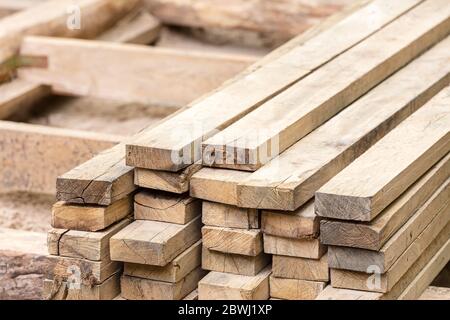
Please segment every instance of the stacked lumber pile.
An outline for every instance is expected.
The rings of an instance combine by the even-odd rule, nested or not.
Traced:
[[[122,297],[126,299],[182,299],[198,286],[198,299],[308,299],[349,297],[362,299],[381,298],[380,293],[391,293],[395,283],[401,283],[395,298],[419,296],[430,283],[435,270],[448,261],[447,243],[449,233],[446,226],[449,138],[449,96],[450,8],[445,0],[410,0],[400,1],[377,0],[346,13],[344,18],[300,36],[211,93],[192,103],[186,108],[58,178],[56,195],[60,201],[109,205],[128,197],[134,199],[134,221],[110,238],[110,260],[126,263],[121,282]],[[367,264],[381,262],[381,286],[371,292],[366,290]],[[414,264],[412,258],[417,252],[426,252]],[[354,249],[362,259],[348,259]],[[362,237],[370,248],[361,246]],[[210,271],[204,278],[202,269]]]

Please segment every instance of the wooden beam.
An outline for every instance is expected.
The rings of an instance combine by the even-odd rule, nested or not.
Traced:
[[[344,221],[322,219],[321,223],[321,240],[324,244],[336,246],[352,247],[371,250],[379,250],[411,217],[433,194],[445,181],[450,171],[450,153],[431,168],[426,174],[421,177],[398,198],[394,201],[379,215],[371,223],[352,223]]]
[[[44,57],[48,62],[47,68],[35,67],[19,68],[18,77],[31,82],[49,85],[54,93],[81,96],[91,96],[129,102],[135,102],[144,104],[179,108],[199,97],[218,87],[221,83],[237,74],[256,60],[245,56],[213,54],[201,52],[189,52],[181,53],[177,50],[163,48],[105,42],[56,38],[34,37],[26,37],[23,41],[20,53],[25,56]],[[129,61],[125,64],[117,64],[116,61]],[[196,75],[194,82],[191,75]]]
[[[329,267],[327,253],[319,259],[310,259],[277,255],[273,255],[272,266],[273,277],[303,280],[329,282]]]
[[[321,292],[320,292],[316,299],[317,300],[380,300],[381,294],[379,293],[364,291],[345,289],[339,288],[335,288],[329,285]]]
[[[212,226],[229,228],[248,229],[260,229],[260,216],[258,210],[252,209],[241,208],[224,204],[204,201],[202,203],[202,221],[205,225]]]
[[[110,241],[111,255],[112,260],[159,266],[165,266],[177,256],[196,242],[201,239],[201,234],[200,227],[202,218],[198,217],[185,225],[181,225],[154,221],[147,221],[137,220],[112,237]]]
[[[291,300],[312,300],[316,299],[319,294],[324,290],[326,286],[326,282],[312,281],[296,279],[292,279],[278,278],[272,275],[270,278],[270,296],[274,298],[284,299]]]
[[[450,9],[439,17],[435,12],[445,4],[443,2],[433,1],[422,4],[354,47],[269,101],[214,136],[203,142],[203,164],[241,170],[255,171],[321,125],[386,78],[401,68],[432,45],[443,39],[450,31]],[[392,35],[399,37],[396,41],[392,41]],[[411,24],[415,24],[415,28],[410,28]],[[363,55],[365,60],[359,60]]]
[[[59,241],[63,235],[69,231],[68,229],[61,229],[53,228],[47,232],[47,248],[49,255],[59,256]]]
[[[131,263],[125,263],[124,268],[124,275],[152,280],[175,283],[180,281],[188,275],[193,270],[201,265],[202,249],[202,242],[200,240],[194,244],[175,258],[165,266],[155,266]]]
[[[73,37],[92,38],[99,34],[112,25],[119,19],[136,7],[140,1],[136,0],[127,1],[121,0],[114,1],[104,0],[53,0],[43,2],[28,9],[4,18],[0,22],[0,30],[2,30],[0,37],[1,48],[0,51],[0,64],[12,56],[16,54],[19,49],[22,39],[26,35],[48,35],[66,37]],[[67,27],[70,16],[67,11],[75,5],[79,8],[81,28],[69,28]]]
[[[269,254],[295,257],[299,257],[313,259],[319,259],[325,254],[327,250],[326,246],[322,245],[318,239],[298,239],[278,237],[267,234],[264,234],[264,252]]]
[[[423,293],[419,298],[419,300],[450,300],[450,288],[439,287],[433,286],[429,286]]]
[[[132,277],[125,275],[121,276],[121,296],[128,300],[181,300],[196,288],[199,281],[206,273],[200,268],[197,268],[191,272],[182,280],[176,283],[165,282],[140,278]]]
[[[441,231],[450,220],[450,178],[447,183],[440,187],[438,191],[421,207],[416,212],[386,243],[379,251],[351,248],[329,246],[329,263],[331,268],[335,268],[365,272],[375,267],[381,273],[387,272],[397,260],[419,236],[423,238],[427,236],[432,238]]]
[[[255,276],[270,263],[270,256],[262,252],[256,256],[248,256],[236,254],[232,254],[211,250],[203,246],[202,255],[202,268],[205,270],[251,276]]]
[[[319,67],[366,38],[417,4],[419,1],[408,1],[396,2],[396,6],[388,5],[386,0],[378,0],[353,14],[333,27],[323,32],[301,45],[265,64],[248,75],[231,82],[221,90],[206,97],[193,104],[189,111],[182,113],[161,125],[142,134],[127,145],[127,164],[135,167],[172,171],[177,171],[188,166],[201,158],[201,142],[215,134],[220,130],[228,126],[309,74]],[[381,17],[375,23],[367,24],[367,18],[376,7]],[[349,37],[340,37],[345,33]]]
[[[103,150],[111,147],[123,139],[123,137],[113,135],[80,131],[19,123],[0,121],[0,188],[1,192],[14,191],[25,191],[51,194],[55,193],[55,177],[91,158]]]
[[[325,185],[317,192],[315,197],[316,211],[320,216],[346,220],[371,221],[375,217],[432,166],[450,151],[450,133],[448,129],[450,121],[450,111],[448,107],[450,100],[450,86],[443,90],[423,107],[403,122],[395,129]],[[369,178],[371,183],[366,183]],[[395,157],[396,161],[392,161]]]
[[[450,39],[446,39],[423,55],[382,83],[336,116],[288,149],[277,158],[273,160],[241,182],[237,187],[239,206],[280,210],[295,210],[312,198],[317,190],[415,111],[422,106],[438,92],[450,83],[450,66],[447,53],[450,48]],[[419,83],[409,81],[418,74],[427,81]]]
[[[62,202],[58,202],[53,205],[52,212],[52,226],[55,228],[59,228],[93,232],[105,229],[114,223],[123,219],[133,212],[133,201],[131,196],[117,201],[108,206],[79,205]]]
[[[202,279],[198,284],[199,300],[265,300],[269,299],[269,276],[271,272],[270,267],[267,267],[255,276],[248,276],[216,272],[211,272]]]
[[[204,226],[202,229],[202,235],[203,245],[208,249],[225,253],[236,254],[248,256],[256,256],[263,252],[263,239],[261,231],[257,229],[246,230],[244,229],[224,228],[220,227]]]
[[[263,211],[261,218],[262,231],[266,234],[281,237],[302,239],[303,238],[317,238],[319,234],[320,218],[314,213],[314,201],[312,200],[292,213],[289,211]]]
[[[149,220],[181,224],[183,225],[189,222],[196,217],[202,214],[202,204],[201,200],[193,198],[188,195],[174,195],[169,193],[153,191],[148,191],[144,190],[135,195],[134,204],[134,217],[138,220]]]

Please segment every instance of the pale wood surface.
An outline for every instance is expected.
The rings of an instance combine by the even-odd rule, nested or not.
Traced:
[[[205,225],[229,228],[248,229],[260,229],[260,224],[259,211],[255,209],[249,209],[218,203],[206,201],[203,201],[202,206],[202,221]]]
[[[448,107],[450,100],[450,87],[446,87],[424,106],[408,118],[360,157],[331,180],[318,191],[315,199],[316,211],[320,216],[348,220],[371,221],[375,217],[432,166],[450,151],[450,111]],[[395,157],[396,161],[392,161]]]
[[[70,229],[82,231],[97,231],[105,229],[114,223],[124,218],[133,212],[133,201],[131,196],[130,196],[112,203],[110,206],[83,205],[73,204],[62,202],[61,201],[54,204],[52,210],[52,227],[57,228]]]
[[[61,229],[53,228],[47,232],[47,246],[48,254],[52,255],[59,256],[59,242],[62,236],[70,230],[67,229]]]
[[[301,280],[318,281],[329,282],[329,267],[327,259],[328,259],[326,254],[319,259],[310,259],[276,255],[272,256],[272,268],[273,276],[280,278],[298,279]]]
[[[275,211],[265,210],[262,212],[261,219],[262,230],[265,234],[269,234],[274,236],[290,238],[296,238],[300,239],[305,238],[315,238],[319,235],[320,219],[314,212],[314,200],[310,201],[293,212],[287,211]]]
[[[193,291],[185,297],[184,296],[183,300],[189,300],[193,301],[198,300],[198,289],[196,289]]]
[[[286,238],[274,236],[268,234],[264,234],[264,252],[270,254],[276,255],[280,255],[313,259],[319,259],[325,254],[327,250],[326,246],[322,245],[318,239],[302,239]]]
[[[154,221],[150,221],[136,220],[111,238],[110,243],[111,255],[111,259],[119,261],[160,266],[165,266],[177,256],[196,242],[201,238],[201,218],[197,217],[185,225],[174,224]]]
[[[127,145],[127,164],[142,168],[177,171],[201,159],[201,142],[256,108],[314,70],[378,30],[418,3],[412,0],[397,2],[378,0],[350,15],[332,27],[318,34],[301,45],[296,46],[291,50],[274,58],[258,68],[251,68],[252,72],[230,83],[221,90],[209,95],[195,103],[188,111],[178,115],[167,122],[143,133],[132,142]],[[370,17],[373,10],[377,10],[379,19],[367,25],[367,17]],[[187,156],[191,159],[173,159],[181,155]]]
[[[329,121],[295,144],[279,156],[251,175],[237,186],[238,206],[282,210],[295,210],[312,198],[317,190],[415,111],[422,106],[438,92],[450,82],[449,70],[450,66],[448,53],[450,46],[450,39],[446,39],[439,44],[385,81]],[[424,81],[411,81],[419,74]]]
[[[379,250],[388,240],[426,201],[444,182],[447,177],[450,170],[450,154],[448,154],[437,163],[425,174],[421,177],[400,196],[394,201],[379,215],[371,223],[353,223],[344,221],[330,220],[321,220],[321,241],[325,244],[337,246],[353,247],[372,250]]]
[[[278,278],[272,275],[270,278],[270,296],[276,298],[291,300],[313,300],[317,298],[321,291],[323,291],[326,286],[326,282],[312,281],[305,280],[293,279]]]
[[[420,297],[419,300],[450,300],[450,288],[449,288],[430,286],[423,293]]]
[[[148,190],[144,190],[136,194],[134,198],[134,217],[138,220],[149,220],[173,223],[182,224],[186,224],[196,217],[202,214],[202,205],[201,200],[193,198],[186,194],[182,195],[176,195],[169,193]]]
[[[321,292],[320,292],[316,299],[317,300],[380,300],[381,294],[379,293],[364,291],[345,289],[339,288],[335,288],[329,285]]]
[[[202,268],[206,270],[227,273],[237,274],[249,276],[255,276],[265,267],[270,263],[270,256],[262,252],[256,256],[248,256],[236,254],[232,254],[211,250],[203,246],[202,255]]]
[[[201,241],[198,241],[175,258],[165,266],[162,267],[130,263],[124,263],[124,274],[129,276],[147,279],[174,283],[182,280],[185,276],[196,268],[201,265],[202,249],[202,245]]]
[[[261,231],[257,229],[246,230],[244,229],[226,228],[220,227],[204,226],[202,229],[202,233],[203,245],[207,248],[211,250],[227,253],[244,255],[249,256],[256,256],[262,252],[263,252],[263,237]]]
[[[199,282],[198,286],[199,300],[265,300],[269,299],[269,276],[271,272],[270,267],[267,267],[255,276],[248,276],[216,272],[211,272],[207,275]]]
[[[199,281],[206,273],[200,268],[197,268],[192,271],[183,279],[176,283],[172,283],[153,280],[145,279],[123,275],[121,278],[121,293],[122,297],[128,300],[181,300],[196,288]]]

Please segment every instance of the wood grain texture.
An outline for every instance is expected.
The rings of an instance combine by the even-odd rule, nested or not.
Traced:
[[[48,254],[50,255],[59,256],[59,242],[62,236],[70,230],[67,229],[61,229],[53,228],[47,232],[47,246]]]
[[[419,298],[419,300],[450,300],[450,288],[431,286],[427,288],[426,288],[422,295]]]
[[[335,288],[330,285],[328,285],[323,291],[319,293],[319,294],[315,300],[381,300],[381,294],[379,293],[364,291],[345,289],[339,288]]]
[[[326,286],[326,282],[313,281],[294,279],[290,279],[278,278],[272,275],[270,278],[270,296],[275,298],[291,300],[313,300],[317,298],[321,291],[323,291]]]
[[[202,255],[202,268],[205,270],[250,276],[255,276],[270,263],[270,256],[262,252],[256,256],[248,256],[236,254],[232,254],[211,250],[203,246]]]
[[[54,204],[52,210],[52,226],[55,228],[71,229],[81,231],[90,231],[92,232],[102,230],[108,227],[114,223],[123,219],[133,212],[133,201],[131,196],[117,201],[108,206],[88,205],[71,204],[60,201]]]
[[[314,201],[310,200],[307,204],[292,212],[286,211],[277,211],[265,210],[262,212],[261,219],[262,231],[266,234],[280,237],[301,239],[306,238],[317,238],[319,234],[320,218],[314,213]]]
[[[405,65],[432,45],[445,38],[450,28],[450,10],[437,17],[436,12],[445,5],[444,0],[422,3],[392,23],[317,70],[310,75],[207,140],[201,145],[204,151],[203,164],[233,169],[255,171],[335,115],[372,88]],[[413,23],[416,28],[410,28]],[[394,42],[392,37],[398,37]],[[363,56],[365,60],[358,60]],[[355,61],[364,61],[356,64]],[[212,155],[210,160],[208,154]]]
[[[448,154],[437,163],[404,192],[403,194],[394,201],[379,215],[371,223],[353,223],[344,221],[330,220],[321,220],[321,240],[324,244],[337,246],[352,247],[373,250],[379,250],[388,240],[432,195],[447,179],[450,168],[450,154]]]
[[[322,245],[318,239],[302,239],[286,238],[274,236],[268,234],[264,234],[264,252],[270,254],[304,258],[315,259],[319,259],[325,254],[327,250],[326,246]]]
[[[329,247],[329,263],[331,268],[335,268],[365,272],[375,267],[382,273],[387,272],[390,268],[409,247],[419,236],[423,239],[429,237],[429,241],[443,229],[450,220],[450,180],[448,179],[447,183],[440,187],[432,197],[421,207],[417,211],[386,243],[379,251],[361,249],[338,247]]]
[[[189,191],[190,181],[192,176],[202,168],[201,164],[197,163],[190,166],[178,172],[173,172],[153,170],[145,169],[135,168],[135,184],[140,187],[164,191],[180,194],[185,193]]]
[[[237,186],[239,206],[255,208],[293,211],[311,199],[316,191],[322,186],[410,115],[421,107],[443,88],[450,83],[448,51],[450,47],[450,39],[446,39],[439,44],[392,76],[316,130],[295,144],[279,156],[251,175]],[[423,79],[423,82],[412,81],[419,73]]]
[[[292,257],[278,255],[274,255],[272,259],[272,271],[274,277],[304,280],[328,282],[329,280],[329,268],[327,255],[326,254],[319,259],[311,259]]]
[[[149,220],[181,224],[186,224],[196,217],[202,214],[202,205],[201,200],[193,198],[186,194],[182,195],[174,195],[170,193],[146,190],[143,190],[136,194],[134,198],[134,217],[138,220]]]
[[[125,275],[121,276],[121,296],[128,300],[181,300],[196,288],[198,283],[205,273],[201,268],[197,268],[192,271],[183,279],[176,283],[165,282],[132,277]]]
[[[248,256],[256,256],[263,252],[263,237],[261,231],[258,229],[247,230],[243,229],[225,228],[220,227],[204,226],[202,229],[202,235],[203,245],[210,250],[233,254],[238,254]]]
[[[417,111],[350,165],[331,180],[318,191],[315,199],[316,211],[320,216],[347,220],[370,221],[399,196],[425,172],[450,151],[450,111],[448,107],[450,100],[450,86],[444,89],[424,106]],[[384,156],[389,153],[389,157]],[[393,157],[397,161],[392,161]],[[368,176],[367,172],[372,172]]]
[[[116,273],[100,284],[94,285],[89,285],[81,284],[79,288],[70,285],[65,281],[61,281],[46,279],[44,281],[44,299],[47,300],[113,300],[120,292],[120,273]]]
[[[202,221],[205,225],[228,228],[249,229],[259,229],[260,225],[259,210],[242,208],[229,205],[206,201],[202,201]]]
[[[166,282],[170,282],[175,283],[180,281],[196,268],[201,265],[202,249],[202,245],[201,241],[198,241],[175,258],[165,266],[162,267],[130,263],[124,263],[124,275],[141,278]]]
[[[127,164],[142,168],[177,171],[201,159],[201,142],[250,112],[266,101],[272,98],[319,67],[366,38],[420,2],[411,0],[393,3],[385,0],[378,0],[350,15],[327,30],[320,33],[279,56],[272,56],[274,60],[265,60],[264,64],[257,68],[250,67],[252,71],[225,86],[221,90],[209,95],[193,104],[189,111],[178,115],[167,122],[144,133],[127,145]],[[367,25],[367,17],[376,9],[380,18]]]
[[[271,272],[270,267],[267,267],[255,276],[248,276],[216,272],[211,272],[202,279],[198,284],[199,300],[265,300],[269,299],[269,276]]]
[[[110,241],[111,259],[119,261],[160,266],[165,266],[177,256],[196,242],[201,239],[201,218],[198,217],[185,225],[174,224],[154,221],[149,221],[137,220],[112,237]]]

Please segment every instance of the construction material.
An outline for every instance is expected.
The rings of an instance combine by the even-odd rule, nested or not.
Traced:
[[[299,257],[313,259],[319,259],[325,254],[327,250],[325,246],[320,243],[319,239],[298,239],[278,237],[267,234],[264,234],[264,252],[269,254],[295,257]]]
[[[147,264],[161,266],[165,266],[177,256],[201,238],[200,228],[201,224],[201,217],[197,217],[185,225],[180,225],[154,221],[148,221],[138,220],[129,225],[111,238],[110,242],[111,258],[113,260],[142,264]]]
[[[141,278],[159,281],[176,283],[179,282],[189,274],[193,270],[201,265],[202,247],[200,240],[193,245],[170,262],[165,266],[161,267],[157,266],[129,263],[125,263],[124,270],[124,275]]]
[[[227,253],[251,256],[256,256],[262,252],[263,252],[263,239],[260,230],[256,229],[250,230],[230,228],[215,227],[209,226],[204,226],[202,229],[202,235],[203,245],[207,248],[211,250]]]
[[[55,228],[60,228],[77,230],[82,231],[97,231],[105,229],[114,223],[121,220],[133,212],[132,197],[127,197],[113,203],[108,206],[93,206],[70,204],[63,202],[58,202],[54,204],[52,211],[52,226]]]
[[[272,276],[270,278],[270,296],[274,298],[293,300],[313,300],[317,298],[321,291],[323,291],[326,286],[325,282],[310,281],[306,280],[290,279],[279,278]]]
[[[207,96],[203,99],[192,105],[189,111],[181,113],[160,125],[142,134],[127,145],[127,165],[143,168],[173,171],[178,171],[201,159],[201,142],[250,112],[266,101],[272,98],[319,67],[366,38],[418,3],[418,1],[404,1],[397,3],[393,6],[387,6],[385,1],[378,0],[360,10],[308,41],[253,71],[250,76],[245,76],[224,87],[221,91]],[[379,9],[379,19],[367,25],[366,17],[374,8]],[[438,32],[434,34],[438,39],[442,35]],[[421,28],[409,28],[410,32]],[[423,41],[424,46],[429,41]],[[344,33],[347,37],[340,37]]]
[[[204,201],[202,203],[202,220],[205,225],[228,228],[249,229],[260,229],[260,224],[259,214],[258,210],[252,209],[241,208],[224,204]]]
[[[237,254],[224,253],[203,247],[202,254],[202,269],[224,273],[229,273],[248,276],[255,276],[270,263],[270,256],[264,253],[263,252],[255,256],[249,256]]]
[[[429,286],[420,297],[419,300],[450,300],[450,288],[445,288],[441,287]]]
[[[172,195],[168,193],[153,191],[141,191],[135,195],[134,214],[135,219],[140,220],[149,220],[173,223],[181,224],[185,224],[202,214],[202,204],[200,200],[192,198],[187,195]]]
[[[279,278],[296,279],[301,280],[329,282],[329,268],[326,254],[317,260],[302,258],[274,255],[272,262],[272,268],[273,276]]]
[[[375,217],[413,183],[417,177],[423,174],[450,150],[450,133],[449,129],[450,113],[448,106],[450,102],[450,87],[447,87],[423,107],[417,111],[394,130],[330,181],[317,192],[315,201],[317,213],[324,217],[348,220],[370,221]],[[367,170],[372,170],[370,184],[365,179]],[[392,161],[384,156],[388,152],[397,161]],[[383,191],[387,189],[391,190],[387,193]],[[375,167],[378,173],[373,173]]]
[[[319,128],[295,144],[275,159],[237,184],[238,206],[255,208],[293,211],[311,199],[317,190],[415,111],[422,106],[438,92],[450,83],[448,52],[450,45],[450,39],[446,39],[426,53],[395,74]],[[420,73],[423,78],[424,82],[412,81]]]
[[[199,300],[267,300],[269,297],[269,282],[270,268],[266,268],[257,275],[255,276],[247,276],[225,273],[211,272],[207,275],[199,282],[198,287]]]

